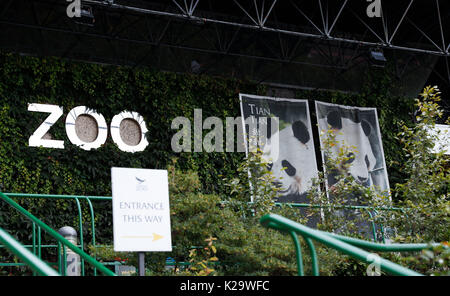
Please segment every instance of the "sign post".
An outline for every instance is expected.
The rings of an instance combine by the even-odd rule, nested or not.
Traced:
[[[138,264],[139,276],[145,276],[145,256],[144,252],[138,252]]]
[[[145,275],[144,260],[144,252],[172,251],[170,215],[168,184],[168,176],[166,170],[124,168],[113,167],[111,170],[112,184],[113,220],[114,251],[121,252],[138,252],[139,271],[139,275]]]

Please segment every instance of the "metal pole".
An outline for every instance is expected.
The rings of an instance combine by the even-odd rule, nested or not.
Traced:
[[[145,253],[143,252],[138,252],[138,262],[139,276],[145,276]]]

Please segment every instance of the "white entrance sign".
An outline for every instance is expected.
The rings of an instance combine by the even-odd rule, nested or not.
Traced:
[[[113,220],[114,250],[119,251],[141,252],[154,251],[172,251],[168,182],[168,175],[166,170],[123,168],[112,167],[111,172],[112,184]]]

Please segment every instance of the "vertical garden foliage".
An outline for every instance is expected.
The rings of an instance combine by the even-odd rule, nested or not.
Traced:
[[[193,242],[202,242],[211,235],[216,238],[218,260],[246,263],[240,266],[240,272],[251,274],[257,265],[256,274],[288,274],[295,270],[292,260],[291,246],[286,244],[286,239],[276,233],[266,237],[267,230],[260,230],[256,222],[250,232],[233,212],[216,206],[231,195],[230,187],[226,186],[224,179],[231,180],[239,176],[238,169],[245,157],[244,153],[173,153],[171,147],[171,138],[178,131],[170,129],[172,120],[179,116],[185,116],[193,122],[194,108],[202,109],[203,117],[215,116],[222,119],[240,116],[239,93],[266,95],[266,87],[251,82],[197,75],[160,72],[146,68],[132,69],[128,67],[109,66],[68,61],[56,58],[39,58],[2,53],[0,57],[0,184],[2,192],[41,193],[88,195],[111,195],[110,170],[112,166],[123,167],[167,169],[173,156],[177,157],[176,168],[186,173],[187,183],[185,192],[171,192],[171,203],[175,206],[172,213],[175,249],[173,255],[179,259],[185,259]],[[147,123],[149,145],[145,151],[132,154],[120,151],[109,136],[104,146],[96,150],[86,151],[70,144],[65,132],[65,117],[72,108],[84,105],[102,114],[109,125],[113,116],[125,110],[139,112]],[[375,77],[367,76],[368,83],[361,94],[352,94],[318,91],[298,91],[295,96],[300,99],[317,100],[348,105],[377,107],[387,164],[393,159],[401,159],[398,153],[397,124],[400,120],[410,123],[413,111],[413,100],[391,96],[390,91],[394,84],[391,73],[378,72]],[[27,111],[27,103],[41,103],[58,105],[64,107],[64,114],[49,132],[52,138],[65,141],[65,150],[29,147],[28,138],[49,114]],[[19,199],[21,204],[56,229],[64,225],[77,226],[76,205],[70,201],[48,201],[33,199]],[[110,243],[112,237],[111,204],[107,202],[94,203],[96,216],[97,242]],[[23,239],[29,239],[31,225],[24,222],[15,214],[9,215],[4,204],[0,204],[0,222]],[[391,185],[406,177],[393,166],[389,168]],[[90,232],[87,206],[83,203],[84,232]],[[250,245],[242,242],[249,239],[256,241]],[[231,225],[221,225],[222,221],[227,219]],[[195,173],[194,181],[189,179],[191,172]],[[253,262],[249,259],[253,256],[260,258]],[[233,274],[232,269],[223,273]],[[270,271],[263,271],[270,266]]]
[[[176,131],[171,129],[171,121],[181,115],[193,119],[194,108],[202,109],[204,118],[214,116],[224,119],[228,116],[239,116],[238,92],[260,93],[260,88],[254,84],[230,79],[215,79],[211,77],[158,72],[148,69],[137,69],[70,62],[55,58],[42,58],[28,57],[11,54],[1,54],[0,59],[0,182],[2,192],[41,193],[88,195],[111,195],[110,167],[166,168],[173,154],[171,147],[171,138]],[[67,114],[73,107],[82,105],[92,108],[104,116],[108,126],[113,116],[125,110],[136,111],[143,116],[147,124],[149,145],[145,151],[133,154],[120,151],[108,135],[106,144],[97,150],[85,151],[71,144],[66,135],[64,122]],[[198,172],[205,192],[218,192],[221,186],[219,174],[231,174],[243,157],[242,153],[185,153],[178,154],[178,166],[183,169],[192,169]],[[66,149],[55,149],[28,147],[28,138],[49,114],[27,111],[28,103],[54,104],[64,107],[64,114],[49,131],[53,139],[64,140]],[[57,229],[64,224],[77,225],[74,202],[64,201],[20,200],[32,212]],[[96,203],[95,207],[98,233],[99,238],[111,238],[111,206],[106,203]],[[8,222],[9,227],[27,236],[30,230],[23,226],[20,218],[12,217]]]

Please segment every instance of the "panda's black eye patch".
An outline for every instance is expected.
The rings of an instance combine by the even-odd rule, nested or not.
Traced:
[[[365,158],[365,162],[368,168],[370,167],[370,162],[368,157],[366,154]]]
[[[296,174],[296,170],[295,167],[292,166],[289,162],[290,161],[284,160],[283,159],[282,164],[283,168],[286,168],[285,171],[288,175],[292,177],[293,176]]]
[[[268,163],[267,166],[267,170],[271,171],[273,166],[273,163]]]
[[[310,136],[307,128],[305,124],[301,121],[297,121],[292,124],[292,128],[294,137],[298,139],[301,143],[305,144],[310,140]]]
[[[344,163],[348,164],[351,163],[355,160],[355,157],[354,153],[348,153],[347,156],[348,160]],[[367,159],[367,156],[366,157]]]

